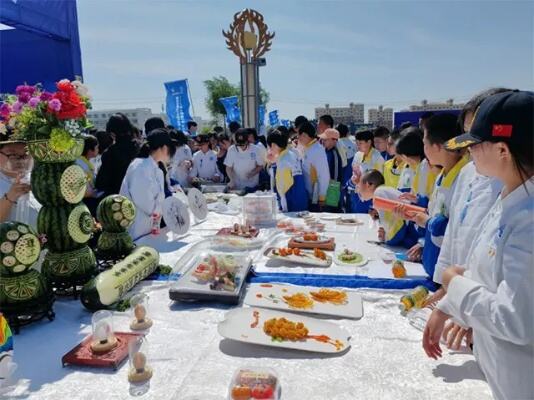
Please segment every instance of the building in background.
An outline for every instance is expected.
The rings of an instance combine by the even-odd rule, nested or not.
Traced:
[[[142,131],[146,120],[153,117],[161,117],[167,125],[167,117],[165,113],[158,113],[154,114],[150,108],[136,108],[134,109],[119,109],[97,110],[92,110],[88,111],[88,119],[90,120],[97,130],[105,130],[108,119],[115,113],[122,113],[129,119],[131,123]]]
[[[327,114],[332,116],[334,120],[335,124],[342,123],[348,125],[355,124],[364,123],[364,104],[360,104],[350,103],[348,107],[332,107],[331,108],[329,104],[325,104],[325,107],[321,107],[315,108],[315,118],[318,120],[320,116]]]
[[[368,123],[377,126],[382,126],[392,130],[393,122],[393,108],[384,108],[381,104],[378,108],[374,108],[368,109]]]
[[[449,99],[442,103],[431,103],[426,100],[422,100],[421,105],[411,105],[408,110],[401,110],[404,111],[433,111],[456,110],[461,110],[465,104],[461,103],[454,104],[454,99]]]
[[[394,123],[395,127],[399,127],[404,123],[410,122],[413,126],[418,126],[419,119],[425,112],[432,112],[436,114],[446,113],[450,113],[455,115],[459,115],[464,105],[463,103],[454,103],[453,99],[450,99],[443,103],[430,103],[426,100],[423,100],[420,105],[412,105],[406,110],[399,111],[394,113]]]

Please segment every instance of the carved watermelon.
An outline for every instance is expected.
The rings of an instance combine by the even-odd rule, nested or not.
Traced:
[[[131,237],[128,232],[119,232],[119,233],[103,231],[98,240],[97,246],[99,253],[105,256],[114,257],[118,257],[122,256],[129,255],[135,246]]]
[[[69,252],[56,253],[49,251],[46,255],[43,263],[42,270],[43,275],[51,282],[62,282],[69,283],[86,281],[96,274],[96,259],[92,250],[87,246],[83,246],[82,248]]]
[[[100,203],[97,209],[97,219],[102,225],[103,230],[109,232],[125,232],[129,226],[134,222],[136,212],[134,204],[127,198],[121,195],[110,195],[103,199]]]
[[[15,275],[27,271],[39,258],[41,247],[37,234],[31,227],[25,224],[17,222],[5,222],[0,225],[0,275]]]
[[[93,228],[93,220],[88,209],[83,203],[77,206],[71,205],[66,205],[62,207],[42,207],[38,214],[37,227],[39,234],[46,234],[47,241],[46,245],[53,252],[69,251],[81,248],[90,238]]]
[[[82,168],[70,162],[71,163],[37,163],[32,172],[31,179],[32,192],[38,201],[45,206],[61,206],[69,204],[76,204],[82,200],[86,190],[87,178]]]

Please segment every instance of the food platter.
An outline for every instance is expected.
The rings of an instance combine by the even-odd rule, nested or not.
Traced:
[[[251,260],[246,254],[210,251],[204,251],[184,256],[182,259],[185,263],[181,276],[170,289],[170,298],[174,300],[187,301],[203,300],[208,301],[217,301],[236,305],[244,292],[244,281],[251,267]]]
[[[248,289],[244,299],[244,303],[250,306],[302,313],[358,319],[362,318],[363,314],[363,306],[361,296],[356,292],[344,289],[323,288],[277,284],[251,284]]]
[[[286,248],[268,247],[263,253],[265,257],[274,260],[292,263],[293,264],[302,265],[325,268],[330,266],[333,259],[321,250],[317,249],[311,250],[307,250],[296,248]]]
[[[345,330],[332,323],[304,316],[277,311],[257,308],[238,308],[227,313],[224,320],[218,324],[218,331],[221,336],[228,339],[245,343],[319,353],[338,353],[343,352],[350,348],[350,334]],[[276,336],[282,327],[288,334],[293,335],[294,339],[282,339]]]
[[[358,252],[345,248],[344,248],[334,254],[334,262],[337,264],[342,266],[359,267],[366,265],[368,261],[368,258]]]
[[[309,232],[303,234],[299,236],[294,237],[293,240],[296,242],[305,244],[310,245],[325,244],[330,242],[332,238],[321,235],[320,235],[314,232]]]
[[[365,224],[362,221],[355,217],[339,217],[336,221],[337,224],[340,225],[344,225],[357,226]]]

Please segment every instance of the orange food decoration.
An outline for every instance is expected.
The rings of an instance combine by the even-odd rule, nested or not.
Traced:
[[[318,235],[316,233],[312,232],[313,233],[306,233],[303,235],[303,239],[306,241],[317,241],[318,239]]]
[[[313,308],[313,302],[308,295],[303,293],[299,292],[294,294],[289,296],[290,295],[283,296],[284,301],[292,308],[303,309],[309,309]]]
[[[406,269],[401,261],[398,260],[393,263],[392,270],[393,276],[396,278],[402,278],[406,277]]]
[[[326,256],[325,252],[317,248],[315,248],[314,251],[314,256],[322,260],[326,260]]]
[[[310,292],[311,297],[316,301],[322,303],[329,302],[336,305],[342,305],[347,303],[347,296],[346,292],[324,288],[323,288],[316,292]]]
[[[265,333],[273,338],[273,340],[289,340],[294,341],[301,340],[306,338],[309,332],[302,322],[296,323],[285,318],[273,318],[264,322],[264,326],[263,328]]]
[[[247,386],[243,386],[237,385],[239,386],[233,386],[231,395],[233,400],[248,400],[250,399],[252,394],[251,392],[251,388]]]

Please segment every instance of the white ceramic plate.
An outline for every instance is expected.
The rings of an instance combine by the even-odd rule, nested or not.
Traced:
[[[345,330],[332,323],[304,316],[271,310],[255,308],[239,308],[228,312],[225,316],[225,320],[219,323],[218,328],[219,334],[225,338],[242,342],[280,348],[285,348],[304,351],[324,353],[337,353],[345,351],[350,347],[350,334]],[[263,331],[263,326],[265,321],[272,318],[281,318],[283,317],[293,322],[301,322],[309,329],[309,335],[326,335],[333,341],[338,340],[343,344],[343,348],[338,349],[333,345],[329,343],[325,343],[309,338],[299,341],[275,341]],[[258,325],[254,328],[250,325],[255,321],[254,312],[258,311]]]
[[[188,192],[188,201],[191,211],[195,217],[199,220],[204,220],[206,217],[208,212],[207,203],[205,198],[203,194],[199,190],[195,188],[191,188]]]
[[[318,235],[318,240],[313,241],[311,240],[304,240],[303,235],[300,235],[296,237],[295,236],[293,240],[297,241],[295,242],[310,244],[321,244],[328,243],[331,239],[332,238],[321,235]]]
[[[218,201],[210,204],[209,203],[207,207],[209,211],[212,211],[220,214],[227,215],[238,215],[241,211],[237,209],[228,205],[223,202]]]
[[[305,265],[319,267],[329,267],[332,262],[332,258],[328,254],[326,260],[322,260],[318,258],[313,255],[313,250],[308,250],[300,249],[303,256],[290,255],[284,256],[276,255],[272,253],[272,250],[279,249],[275,247],[268,247],[264,252],[264,256],[270,259],[288,262],[301,265]]]
[[[244,303],[250,306],[274,309],[301,313],[342,317],[353,319],[360,319],[363,315],[363,305],[361,296],[355,292],[350,290],[333,288],[331,289],[345,292],[347,296],[347,303],[338,305],[327,302],[324,303],[313,301],[313,307],[308,309],[294,308],[290,306],[283,300],[283,296],[290,296],[299,293],[303,293],[311,297],[309,292],[317,292],[322,288],[314,287],[298,286],[278,284],[251,284],[248,288],[244,301]]]
[[[336,222],[339,225],[347,225],[356,226],[363,225],[364,223],[358,219],[353,217],[341,217],[337,219]]]
[[[339,259],[338,256],[343,253],[344,249],[335,252],[333,259],[336,264],[341,266],[354,267],[360,267],[366,265],[368,262],[368,257],[358,252],[362,257],[362,260],[358,262],[346,262]]]
[[[340,214],[333,214],[323,213],[319,215],[320,220],[331,221],[338,219],[340,216]]]
[[[172,232],[178,235],[182,235],[186,233],[189,229],[190,225],[190,216],[186,205],[176,197],[172,196],[165,199],[163,203],[163,210],[162,214],[166,224]]]

